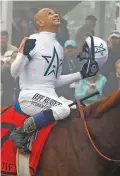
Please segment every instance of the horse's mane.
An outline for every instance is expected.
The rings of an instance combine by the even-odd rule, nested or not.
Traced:
[[[101,115],[105,113],[106,112],[107,112],[112,108],[116,107],[116,106],[120,105],[120,89],[118,90],[117,91],[106,98],[105,98],[102,100],[94,103],[89,106],[84,108],[85,113],[87,117],[91,116],[96,118],[101,117]]]

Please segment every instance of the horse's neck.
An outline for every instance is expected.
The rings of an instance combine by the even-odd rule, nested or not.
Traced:
[[[94,118],[88,117],[87,123],[94,141],[97,146],[104,154],[110,156],[108,157],[112,157],[116,159],[118,155],[119,160],[120,158],[120,149],[119,151],[120,145],[119,139],[120,129],[120,106],[117,107],[105,113],[99,118]]]

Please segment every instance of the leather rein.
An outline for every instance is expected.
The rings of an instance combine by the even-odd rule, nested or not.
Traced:
[[[87,123],[85,119],[84,111],[83,110],[82,105],[78,99],[77,101],[76,101],[80,116],[83,122],[84,128],[91,143],[93,147],[99,155],[103,158],[108,161],[116,162],[120,162],[120,160],[116,160],[108,157],[101,152],[100,151],[96,145],[95,144],[91,136],[88,128]]]

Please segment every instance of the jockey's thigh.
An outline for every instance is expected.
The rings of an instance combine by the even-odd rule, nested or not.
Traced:
[[[69,111],[70,110],[66,110],[66,108],[68,109],[67,105],[71,103],[70,102],[68,103],[67,101],[67,103],[60,98],[60,99],[55,95],[54,97],[52,94],[52,96],[41,93],[31,93],[29,96],[28,92],[25,96],[24,94],[24,99],[21,101],[19,101],[20,106],[22,111],[26,114],[30,116],[33,116],[41,112],[42,111],[44,111],[48,109],[52,109],[55,114],[58,114],[58,117],[60,113],[61,114],[64,110],[65,109],[65,111]],[[62,108],[57,108],[60,106],[62,106]]]
[[[42,108],[38,107],[40,106],[35,106],[33,103],[32,105],[30,101],[23,101],[19,103],[22,111],[27,115],[30,116],[34,116],[34,115],[39,113],[39,112],[43,111]]]

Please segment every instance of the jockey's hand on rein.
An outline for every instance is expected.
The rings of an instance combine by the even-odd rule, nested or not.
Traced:
[[[31,50],[35,47],[36,39],[28,39],[25,41],[25,45],[23,50],[23,54],[26,56],[28,56]]]

